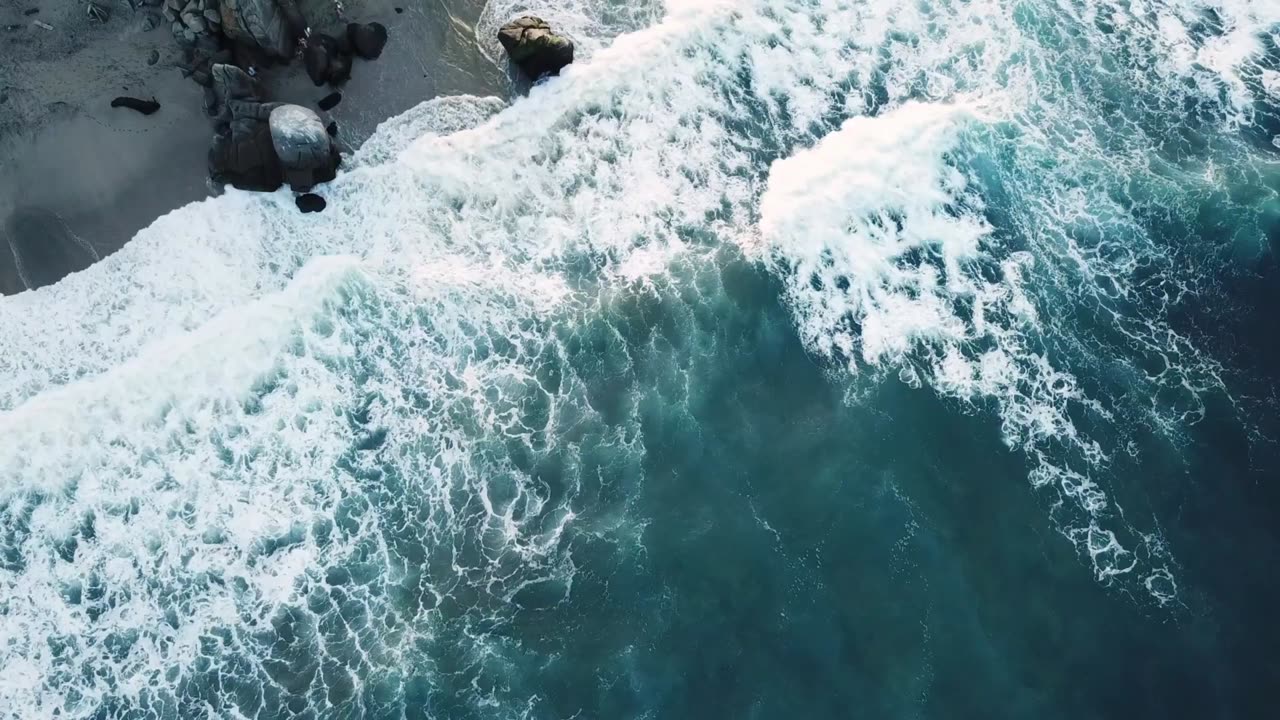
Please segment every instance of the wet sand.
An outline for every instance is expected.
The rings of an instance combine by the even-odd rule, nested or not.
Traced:
[[[13,249],[47,241],[14,235],[34,226],[14,221],[26,210],[52,214],[80,244],[87,244],[99,258],[111,254],[161,214],[214,193],[207,180],[206,160],[212,129],[202,110],[202,89],[175,67],[182,55],[166,24],[145,31],[145,6],[131,14],[122,3],[112,4],[113,15],[105,25],[88,20],[78,2],[44,0],[0,8],[0,133],[0,293],[11,294],[78,269],[84,264],[53,248],[30,255],[21,274]],[[509,96],[513,88],[506,73],[486,57],[477,44],[475,26],[484,4],[477,0],[347,0],[342,18],[327,0],[313,0],[302,7],[314,31],[333,32],[350,21],[381,22],[389,28],[389,41],[380,59],[368,62],[357,59],[339,105],[321,116],[338,124],[340,140],[347,149],[358,147],[382,121],[435,96],[461,94]],[[270,98],[311,107],[334,88],[314,87],[297,61],[262,73]],[[118,94],[158,100],[162,108],[151,117],[109,106]],[[147,63],[153,49],[161,55],[155,66]],[[32,24],[37,20],[55,26],[52,32]],[[30,267],[36,256],[46,267]],[[35,6],[39,14],[23,14]]]

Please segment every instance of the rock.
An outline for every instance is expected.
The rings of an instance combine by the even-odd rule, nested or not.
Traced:
[[[193,32],[199,34],[205,32],[207,28],[202,16],[192,16],[190,20],[186,23],[188,28]]]
[[[326,133],[331,137],[336,137],[338,133],[338,130],[336,122],[330,122],[326,127]],[[4,95],[0,94],[0,102],[3,102],[3,96]]]
[[[322,86],[329,78],[330,57],[327,49],[323,43],[311,41],[305,49],[303,55],[303,63],[308,76],[316,86]]]
[[[395,7],[394,10],[396,14],[402,14],[405,10],[401,7]]]
[[[122,107],[134,110],[144,115],[150,115],[156,112],[160,109],[160,104],[153,99],[149,101],[139,99],[125,96],[115,97],[111,102],[111,107],[116,108]]]
[[[210,8],[206,8],[202,14],[203,17],[208,24],[215,25],[221,25],[221,17],[217,10]]]
[[[263,120],[267,120],[270,111],[261,109],[263,95],[262,88],[258,81],[233,64],[218,63],[211,66],[212,86],[215,101],[211,109],[207,108],[208,114],[215,119],[215,126],[226,125],[237,117],[258,117]]]
[[[305,36],[308,26],[305,18],[299,9],[296,0],[275,0],[284,19],[286,26],[293,38],[300,38]]]
[[[338,105],[342,99],[342,94],[339,92],[333,92],[318,101],[318,107],[323,111],[327,111]]]
[[[284,171],[275,151],[269,124],[270,115],[280,104],[262,102],[262,89],[256,80],[234,65],[219,63],[212,66],[213,90],[212,104],[206,99],[206,113],[214,119],[215,135],[209,154],[209,173],[214,181],[249,190],[273,191],[284,183]]]
[[[209,166],[210,176],[214,181],[247,190],[273,191],[281,187],[284,181],[283,169],[273,147],[269,123],[255,118],[239,118],[222,127],[215,135],[209,154]]]
[[[382,52],[387,41],[388,35],[387,28],[378,22],[362,24],[352,23],[347,26],[347,34],[355,53],[364,59],[371,60],[378,58]]]
[[[345,82],[350,79],[352,67],[352,59],[350,55],[338,54],[331,59],[329,67],[329,75],[328,80],[330,84],[337,85]]]
[[[498,36],[500,42],[510,58],[521,70],[534,79],[550,74],[555,74],[574,60],[574,45],[568,38],[554,33],[546,22],[534,16],[525,16],[509,22],[500,29]]]
[[[166,5],[162,10],[162,14],[165,19],[170,22],[174,22],[177,21],[178,17],[177,11],[170,6]]]
[[[311,193],[305,193],[297,197],[295,202],[300,211],[304,213],[314,213],[323,211],[327,205],[326,201],[321,196]]]
[[[144,15],[141,23],[141,27],[144,32],[148,32],[159,26],[160,22],[160,17],[153,13],[148,13]]]
[[[296,105],[285,104],[273,109],[269,121],[274,149],[283,169],[286,181],[296,189],[305,190],[321,182],[326,182],[334,178],[340,156],[318,115],[309,109]]]
[[[295,36],[286,25],[285,16],[275,0],[221,0],[221,23],[224,34],[230,39],[237,42],[256,45],[274,59],[288,60],[293,54]]]
[[[39,13],[40,12],[39,8],[30,8],[23,11],[23,15],[27,16],[31,16]]]
[[[158,50],[153,49],[148,57],[147,64],[152,66],[157,64],[160,58],[160,54]]]

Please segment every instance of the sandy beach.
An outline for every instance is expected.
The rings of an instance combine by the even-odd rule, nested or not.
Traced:
[[[202,88],[181,72],[182,51],[157,8],[140,0],[100,3],[111,11],[105,24],[91,19],[79,0],[23,0],[0,8],[0,218],[0,294],[20,292],[37,277],[58,278],[116,250],[161,214],[216,192],[207,181],[206,161],[212,129],[202,109]],[[430,3],[419,0],[350,0],[339,10],[331,0],[308,0],[299,4],[313,31],[336,33],[349,21],[380,22],[389,29],[388,45],[379,60],[356,63],[351,79],[342,86],[343,102],[321,117],[338,125],[341,144],[349,150],[359,146],[380,122],[432,97],[465,93],[506,96],[512,91],[508,77],[477,45],[475,26],[484,4],[471,0]],[[34,239],[13,237],[27,225],[14,219],[34,209],[76,242],[38,255],[48,267],[19,269],[13,246]],[[312,107],[334,88],[314,86],[297,60],[261,73],[271,99]],[[109,105],[120,94],[156,100],[162,108],[150,117]],[[72,245],[92,248],[83,254]]]

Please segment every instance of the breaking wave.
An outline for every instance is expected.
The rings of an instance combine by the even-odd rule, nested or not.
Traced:
[[[643,521],[628,510],[644,477],[645,435],[636,398],[642,384],[621,305],[636,295],[715,307],[722,298],[676,269],[756,260],[776,277],[800,338],[856,403],[863,388],[896,378],[995,416],[1009,445],[1027,457],[1030,483],[1051,492],[1046,520],[1074,542],[1102,582],[1161,606],[1178,601],[1176,550],[1165,547],[1158,518],[1121,505],[1111,484],[1136,424],[1175,437],[1202,412],[1204,393],[1223,392],[1223,368],[1169,318],[1182,293],[1211,292],[1215,276],[1261,251],[1265,234],[1243,232],[1209,248],[1187,228],[1208,206],[1255,230],[1277,198],[1264,190],[1278,169],[1266,118],[1274,116],[1279,11],[1266,2],[1160,3],[950,1],[728,0],[633,8],[597,3],[529,8],[576,35],[586,56],[511,105],[491,98],[435,99],[382,126],[328,190],[325,214],[299,215],[287,194],[230,193],[165,215],[119,252],[51,287],[2,299],[0,327],[0,700],[18,716],[287,716],[312,711],[391,716],[416,703],[486,718],[546,715],[535,680],[511,673],[525,651],[496,630],[515,614],[564,602],[580,573],[640,556]],[[494,4],[481,19],[482,33],[517,7]],[[653,335],[647,347],[675,355],[688,351]]]

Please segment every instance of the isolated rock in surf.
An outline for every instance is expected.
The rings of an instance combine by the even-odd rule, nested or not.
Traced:
[[[525,73],[535,79],[548,74],[557,74],[565,66],[574,61],[574,45],[567,37],[554,33],[546,22],[534,16],[525,16],[509,22],[499,30],[498,38],[511,60]]]

